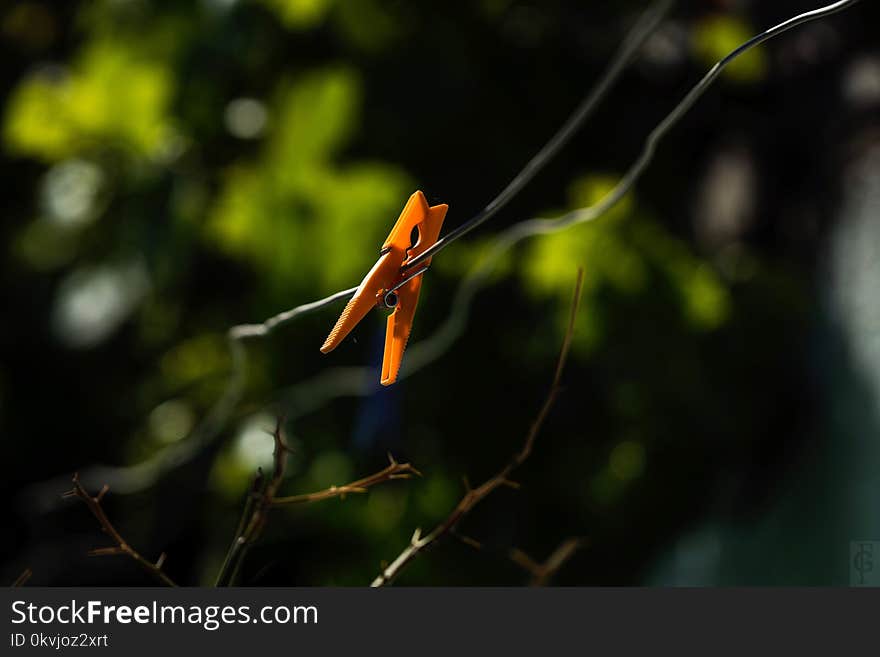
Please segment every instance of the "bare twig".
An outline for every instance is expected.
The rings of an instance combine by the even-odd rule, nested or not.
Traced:
[[[389,466],[371,475],[341,486],[333,486],[321,491],[305,494],[275,498],[272,503],[275,506],[315,502],[336,497],[343,497],[348,494],[366,493],[368,488],[386,481],[397,479],[409,479],[414,475],[421,476],[420,472],[409,463],[398,463],[389,452]]]
[[[531,454],[536,439],[549,413],[559,394],[561,378],[569,353],[582,290],[584,272],[581,267],[578,272],[568,324],[550,390],[538,414],[529,431],[522,447],[498,473],[476,488],[471,488],[465,481],[466,489],[465,494],[447,518],[426,535],[422,536],[420,529],[416,529],[408,545],[373,581],[371,586],[378,587],[389,583],[423,550],[450,531],[454,529],[458,522],[477,504],[499,487],[506,486],[518,487],[510,478],[512,474]]]
[[[111,522],[100,503],[110,488],[105,485],[95,497],[88,493],[79,481],[79,474],[74,474],[73,479],[73,488],[62,496],[65,497],[76,497],[83,501],[100,524],[101,528],[113,541],[116,545],[90,550],[88,556],[101,556],[124,555],[129,557],[155,578],[167,586],[176,587],[177,585],[162,569],[166,556],[163,552],[155,563],[144,557],[127,542]]]
[[[261,535],[268,519],[268,512],[284,477],[289,449],[283,439],[283,418],[279,417],[273,432],[274,443],[272,476],[266,479],[260,469],[257,475],[245,505],[244,511],[234,538],[215,581],[216,586],[230,585],[234,582],[247,550]]]
[[[27,582],[32,576],[32,571],[30,568],[26,568],[16,579],[11,586],[14,588],[24,586]]]
[[[278,498],[277,492],[283,480],[286,467],[286,456],[289,450],[283,439],[282,430],[283,420],[279,419],[273,434],[275,442],[273,457],[274,462],[272,476],[268,479],[259,471],[252,486],[234,539],[227,553],[216,580],[215,585],[233,585],[249,548],[258,539],[264,530],[271,507],[315,502],[351,494],[365,493],[368,488],[387,481],[398,479],[407,479],[421,473],[409,463],[398,463],[389,452],[389,465],[380,471],[347,484],[311,493]]]

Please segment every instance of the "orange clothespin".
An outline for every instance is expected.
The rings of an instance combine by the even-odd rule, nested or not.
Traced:
[[[387,318],[383,363],[380,383],[386,387],[396,381],[404,352],[410,333],[420,291],[422,275],[430,263],[430,258],[419,264],[415,271],[405,271],[408,262],[436,243],[448,208],[446,204],[429,206],[422,191],[416,191],[410,198],[381,249],[379,259],[366,276],[345,308],[321,348],[322,353],[331,352],[375,305],[393,311]]]

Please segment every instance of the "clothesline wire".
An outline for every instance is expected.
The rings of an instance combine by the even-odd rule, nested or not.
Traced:
[[[657,3],[642,14],[618,49],[618,53],[599,81],[575,109],[566,121],[544,146],[530,159],[519,173],[476,215],[451,231],[420,255],[407,262],[404,269],[411,269],[492,218],[512,200],[574,137],[619,77],[645,40],[673,4],[673,0],[664,0]]]
[[[530,160],[519,174],[479,213],[440,239],[432,246],[406,264],[405,268],[409,269],[430,258],[454,242],[495,216],[570,140],[582,125],[615,77],[617,73],[612,66],[599,84],[584,100],[561,128],[541,150]],[[673,123],[690,107],[686,99],[694,94],[700,96],[706,85],[706,80],[714,79],[713,71],[719,70],[748,50],[801,24],[831,15],[856,4],[860,0],[841,0],[832,4],[795,16],[756,35],[736,48],[719,61],[676,109],[665,120]],[[638,35],[667,10],[670,3],[663,3],[644,15],[627,41],[623,45],[624,50],[629,44],[638,43]],[[624,66],[623,62],[619,61],[617,66]]]

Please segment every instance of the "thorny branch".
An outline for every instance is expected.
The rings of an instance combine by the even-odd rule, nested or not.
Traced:
[[[476,488],[468,487],[465,494],[447,518],[426,535],[422,536],[420,529],[416,529],[406,549],[372,581],[371,586],[378,587],[389,583],[423,550],[456,527],[459,521],[481,501],[501,486],[519,487],[510,478],[512,474],[531,454],[537,437],[561,390],[561,378],[569,353],[582,290],[584,272],[581,267],[578,272],[568,324],[550,390],[520,449],[499,472]]]
[[[80,484],[79,475],[75,474],[73,478],[73,489],[63,494],[63,497],[76,497],[83,501],[100,524],[101,528],[114,542],[114,546],[93,549],[88,552],[89,556],[101,556],[124,555],[129,557],[155,578],[167,586],[176,587],[177,585],[162,569],[166,556],[164,552],[159,556],[157,561],[153,562],[145,558],[127,542],[111,522],[102,507],[101,503],[109,488],[106,484],[94,497]]]
[[[266,480],[261,469],[256,476],[245,506],[239,526],[216,579],[215,586],[232,585],[248,549],[261,535],[268,519],[268,514],[278,489],[284,477],[289,449],[283,439],[282,430],[284,419],[279,416],[273,433],[274,443],[272,476]]]
[[[365,493],[370,487],[392,480],[409,478],[422,475],[411,463],[398,463],[389,452],[389,465],[380,471],[344,485],[330,487],[322,491],[283,497],[276,496],[286,469],[286,457],[290,450],[283,439],[282,431],[283,419],[279,418],[273,433],[274,443],[272,476],[267,480],[262,471],[258,471],[245,504],[241,519],[232,542],[216,579],[216,586],[231,585],[235,582],[248,548],[261,536],[265,527],[270,509],[274,507],[315,502],[351,494]]]
[[[348,494],[366,493],[368,488],[386,481],[397,479],[409,479],[414,475],[421,476],[420,472],[409,463],[398,463],[389,452],[389,466],[371,475],[341,486],[332,486],[322,491],[285,497],[278,497],[273,500],[273,505],[278,506],[314,502],[337,497],[343,497]]]

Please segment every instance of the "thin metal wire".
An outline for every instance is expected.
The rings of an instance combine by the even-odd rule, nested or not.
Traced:
[[[516,176],[483,210],[439,240],[431,247],[404,265],[403,270],[411,269],[493,217],[519,193],[573,137],[577,133],[624,70],[636,55],[647,36],[651,34],[672,5],[674,0],[661,0],[643,14],[618,49],[612,63],[597,84],[581,102],[562,126],[537,154],[533,156]]]
[[[597,89],[584,101],[561,129],[509,185],[478,214],[452,231],[410,262],[404,268],[410,268],[431,257],[491,218],[519,192],[534,176],[572,137],[592,110],[604,87],[613,79],[610,70]],[[830,5],[795,16],[755,36],[738,47],[717,63],[667,119],[673,124],[692,104],[691,95],[695,101],[715,76],[715,72],[720,71],[731,61],[752,48],[786,31],[806,22],[831,15],[847,8],[861,0],[842,0]],[[650,26],[662,15],[663,11],[658,11],[645,18],[645,29],[654,29]],[[631,47],[638,40],[631,40],[622,50]]]
[[[290,309],[273,316],[259,324],[247,324],[234,326],[229,329],[228,336],[231,340],[237,340],[245,338],[266,336],[279,325],[291,321],[299,316],[314,312],[337,301],[350,298],[357,291],[358,287],[353,287],[335,293],[325,298]]]
[[[551,234],[598,218],[618,203],[633,187],[652,160],[658,145],[665,135],[671,130],[717,78],[728,64],[751,48],[800,24],[828,16],[856,4],[860,0],[844,0],[794,17],[752,38],[732,51],[716,63],[688,93],[647,136],[641,153],[613,188],[594,205],[574,210],[554,219],[529,219],[510,226],[493,241],[489,254],[462,282],[453,304],[453,309],[443,324],[432,337],[411,347],[407,356],[408,363],[401,372],[401,378],[405,378],[441,356],[463,330],[470,302],[496,261],[518,242],[531,236]],[[360,371],[346,370],[345,386],[334,392],[328,388],[330,396],[359,394],[361,382],[369,375],[369,368]],[[334,378],[331,372],[326,372],[326,380],[339,384],[339,377]],[[305,407],[314,408],[320,404],[314,396]],[[309,382],[308,387],[313,391],[318,388]]]

